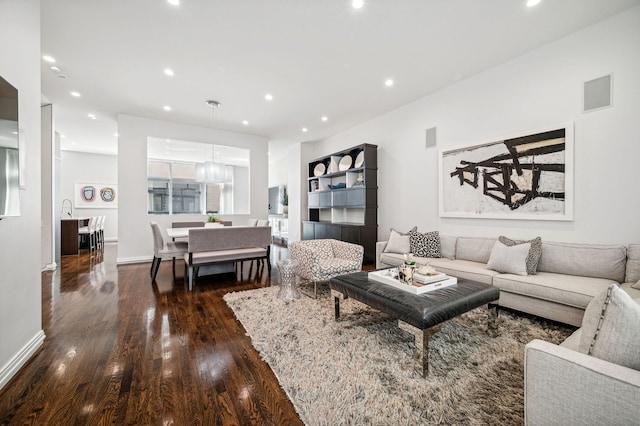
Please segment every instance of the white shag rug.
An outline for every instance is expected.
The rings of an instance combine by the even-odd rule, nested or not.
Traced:
[[[486,332],[487,316],[486,309],[480,308],[444,323],[440,332],[435,334],[429,341],[430,376],[424,379],[417,369],[413,337],[398,328],[397,321],[382,313],[351,299],[341,301],[341,321],[334,321],[333,298],[326,297],[315,300],[304,296],[291,302],[277,300],[278,286],[226,294],[224,298],[246,330],[254,346],[273,371],[306,425],[406,425],[429,424],[523,424],[523,373],[524,345],[536,338],[559,344],[574,330],[541,320],[522,317],[500,310],[498,338],[490,338]]]

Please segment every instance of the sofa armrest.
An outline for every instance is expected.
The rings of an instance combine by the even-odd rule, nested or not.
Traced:
[[[640,371],[635,370],[618,365],[560,346],[539,340],[534,340],[525,346],[525,424],[532,425],[565,424],[634,424],[640,417]]]
[[[382,265],[380,259],[381,255],[384,251],[387,245],[388,241],[379,241],[381,242],[376,242],[376,269],[381,269]]]

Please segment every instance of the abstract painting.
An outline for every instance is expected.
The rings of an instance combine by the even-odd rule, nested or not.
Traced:
[[[484,143],[452,149],[440,150],[439,186],[439,199],[440,216],[447,217],[553,220],[573,220],[573,126],[569,123]]]
[[[113,184],[78,183],[75,183],[75,208],[118,208],[117,197],[117,185]]]

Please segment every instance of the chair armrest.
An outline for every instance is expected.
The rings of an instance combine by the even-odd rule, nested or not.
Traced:
[[[534,340],[525,346],[525,424],[532,425],[563,424],[634,424],[640,417],[640,371],[618,365],[560,346],[539,340]]]
[[[380,269],[382,268],[382,264],[380,260],[381,255],[384,251],[387,245],[388,241],[379,241],[381,242],[376,242],[376,269]]]
[[[359,245],[338,240],[331,240],[332,247],[335,258],[345,259],[358,262],[362,265],[364,250],[364,246]]]
[[[291,242],[289,245],[291,259],[299,260],[299,264],[295,271],[301,278],[308,279],[314,279],[314,276],[318,275],[317,271],[319,270],[319,255],[311,249],[306,247],[298,242]]]

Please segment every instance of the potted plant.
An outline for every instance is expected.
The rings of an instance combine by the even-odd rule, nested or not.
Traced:
[[[205,223],[205,227],[214,227],[223,226],[224,222],[223,220],[218,217],[214,214],[209,214],[207,220]]]
[[[284,186],[280,198],[280,202],[283,207],[283,215],[287,216],[288,214],[288,195],[286,186]]]

